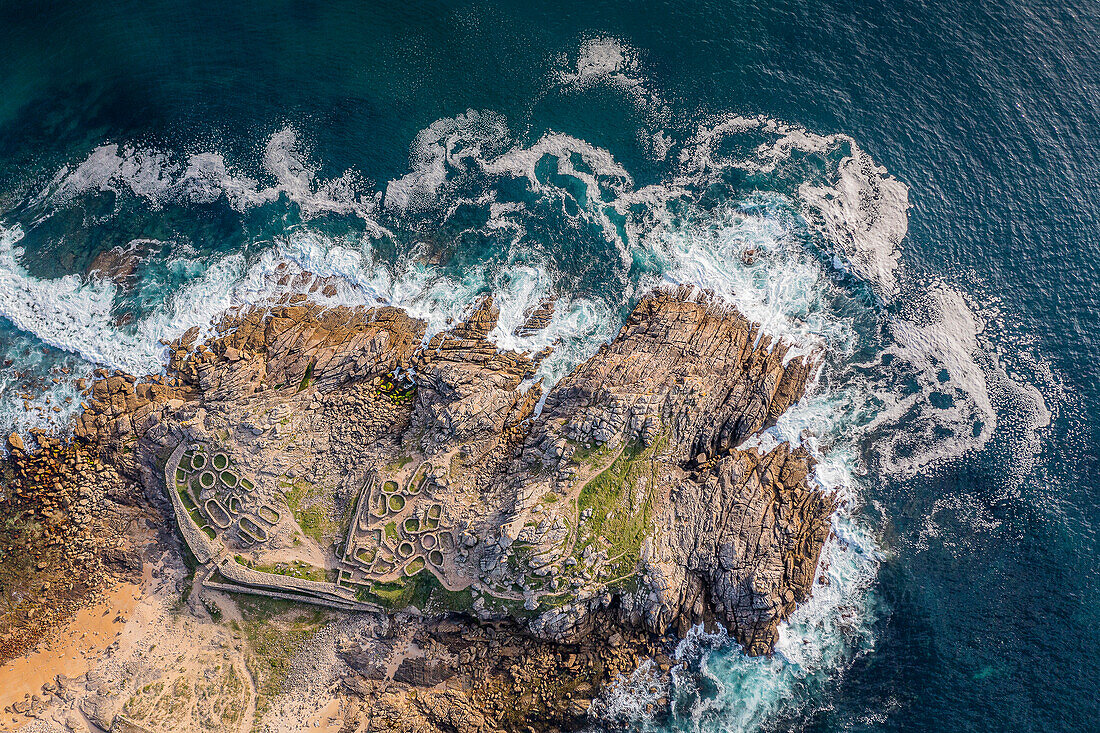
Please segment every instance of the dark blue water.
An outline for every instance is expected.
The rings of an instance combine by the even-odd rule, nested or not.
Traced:
[[[70,379],[98,364],[152,370],[161,361],[158,339],[206,322],[222,307],[263,297],[278,263],[345,277],[344,300],[400,302],[441,323],[486,289],[511,298],[515,311],[546,292],[563,298],[561,372],[615,330],[633,299],[660,280],[710,286],[785,336],[830,350],[821,382],[790,429],[810,429],[831,472],[822,485],[845,487],[853,506],[839,526],[851,542],[828,555],[836,592],[795,621],[776,659],[751,662],[723,639],[694,639],[671,720],[633,718],[620,699],[616,714],[637,727],[710,730],[1100,730],[1099,412],[1100,302],[1100,7],[1093,3],[816,3],[264,3],[0,3],[0,349],[15,362],[0,375],[2,429],[63,423],[72,409]],[[96,256],[118,246],[135,255],[133,271],[105,280],[88,274]],[[822,204],[809,188],[853,193],[847,209]],[[846,178],[844,159],[854,155],[884,169]],[[25,407],[19,395],[38,379],[52,400]],[[892,266],[890,241],[900,214],[908,228]],[[710,136],[734,115],[763,120]],[[754,268],[736,264],[747,247],[764,255]],[[891,198],[904,183],[909,209]]]

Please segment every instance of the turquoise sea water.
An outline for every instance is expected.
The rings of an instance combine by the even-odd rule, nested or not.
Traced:
[[[78,402],[71,381],[99,364],[145,372],[163,368],[162,339],[303,282],[278,283],[286,269],[340,277],[337,302],[403,304],[438,328],[485,292],[496,292],[503,308],[500,346],[534,348],[560,338],[559,354],[543,367],[553,380],[615,332],[632,303],[649,288],[684,283],[711,289],[784,338],[826,355],[822,374],[808,397],[761,441],[800,440],[819,456],[817,480],[849,500],[824,559],[828,584],[787,624],[776,656],[748,660],[724,636],[695,633],[680,646],[684,667],[669,690],[673,708],[648,718],[646,670],[595,709],[594,726],[655,730],[1091,730],[1100,728],[1098,369],[1100,260],[1099,11],[1090,3],[375,3],[39,3],[0,2],[0,352],[0,430],[64,424]],[[559,298],[558,315],[547,333],[521,343],[508,334],[527,308],[548,294]],[[108,277],[90,272],[96,257],[115,248],[129,265]]]

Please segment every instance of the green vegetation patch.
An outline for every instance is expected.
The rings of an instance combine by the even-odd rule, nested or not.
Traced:
[[[567,439],[567,443],[574,446],[575,450],[571,458],[572,462],[584,466],[595,468],[605,464],[608,459],[613,455],[614,449],[604,444],[600,444],[585,446],[571,439]]]
[[[302,379],[298,386],[297,391],[300,392],[309,387],[312,381],[312,378],[316,362],[315,360],[310,362],[306,368]]]
[[[386,473],[392,473],[400,470],[415,459],[411,456],[407,455],[399,458],[395,461],[387,465],[384,469]]]
[[[291,480],[280,480],[279,485],[286,490],[284,498],[297,523],[304,533],[322,545],[329,539],[337,535],[339,528],[331,518],[331,509],[326,505],[323,487],[302,478]]]
[[[328,617],[324,611],[289,601],[242,595],[236,598],[242,617],[241,631],[247,640],[249,648],[246,653],[246,663],[256,686],[258,715],[269,708],[271,700],[281,692],[294,658],[304,644],[308,642],[324,624]]]
[[[267,573],[320,582],[335,582],[337,572],[318,567],[298,560],[294,560],[288,563],[281,562],[273,563],[256,563],[238,554],[236,558],[238,563],[257,571]]]
[[[416,386],[410,381],[402,378],[398,378],[391,374],[383,377],[378,389],[378,394],[389,399],[394,404],[406,404],[410,402],[415,398],[416,390]]]
[[[375,583],[369,588],[362,588],[358,593],[359,599],[366,602],[373,602],[390,610],[398,610],[412,606],[429,615],[450,612],[467,612],[473,607],[472,591],[468,588],[461,591],[450,591],[443,587],[435,575],[429,572],[419,572],[411,577],[404,577],[397,581],[386,583]]]
[[[640,558],[640,547],[651,528],[658,483],[657,464],[653,459],[662,449],[668,439],[662,435],[648,448],[636,443],[628,444],[609,467],[589,481],[582,489],[578,501],[578,513],[591,509],[591,516],[580,524],[574,555],[579,557],[586,547],[601,537],[609,543],[608,554],[614,560],[608,567],[618,576],[626,576],[634,571]]]

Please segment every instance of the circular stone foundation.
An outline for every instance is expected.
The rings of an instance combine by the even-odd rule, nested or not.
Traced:
[[[413,545],[407,541],[398,544],[397,553],[400,557],[405,558],[410,557],[414,551]]]
[[[201,453],[196,453],[191,458],[191,465],[192,469],[197,471],[202,469],[206,466],[207,460],[205,455]]]
[[[437,567],[442,567],[444,559],[443,553],[438,550],[433,550],[428,553],[428,559],[431,564]]]
[[[391,512],[399,512],[405,508],[405,499],[399,495],[391,495],[388,500],[388,505]]]
[[[215,473],[206,470],[199,475],[199,482],[202,488],[209,489],[214,486],[216,480]]]
[[[437,540],[434,534],[426,534],[421,537],[420,541],[423,548],[427,550],[431,550],[435,548],[437,544]]]

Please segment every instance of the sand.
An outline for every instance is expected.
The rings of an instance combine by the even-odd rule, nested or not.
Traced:
[[[65,627],[59,630],[35,652],[12,660],[0,668],[0,709],[13,704],[27,695],[41,694],[43,684],[53,681],[58,674],[74,677],[84,674],[97,663],[102,653],[121,633],[125,625],[125,621],[142,595],[142,585],[135,583],[121,583],[106,592],[105,596],[99,603],[79,610]],[[32,720],[21,715],[10,719],[5,713],[0,727],[10,730],[20,728]]]

